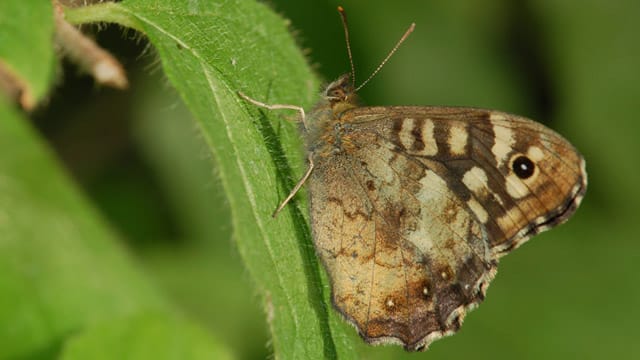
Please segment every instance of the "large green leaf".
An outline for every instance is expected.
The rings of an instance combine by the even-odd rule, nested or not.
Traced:
[[[285,358],[313,358],[323,354],[328,357],[347,356],[352,352],[346,340],[345,326],[330,309],[326,284],[314,251],[302,205],[294,201],[276,220],[271,217],[273,210],[291,188],[303,162],[299,155],[300,143],[294,124],[285,122],[276,114],[260,111],[238,98],[237,91],[241,90],[253,97],[269,102],[308,105],[314,98],[317,82],[289,33],[286,21],[273,13],[267,6],[250,1],[200,2],[134,0],[81,9],[68,13],[68,18],[77,23],[93,21],[114,21],[143,32],[157,51],[167,76],[193,114],[211,151],[215,154],[221,178],[231,207],[234,236],[243,259],[263,297],[276,354]],[[296,172],[291,170],[289,161],[296,165]]]
[[[70,335],[94,332],[92,328],[108,322],[120,326],[137,324],[129,317],[152,313],[148,319],[159,321],[174,312],[135,266],[117,238],[83,196],[76,191],[75,186],[60,169],[47,147],[42,144],[26,120],[7,105],[4,101],[0,101],[0,153],[11,156],[0,156],[0,295],[0,358],[33,357],[52,357],[59,353]],[[215,349],[214,353],[224,351],[216,345],[211,345],[206,337],[185,335],[177,345],[163,342],[162,334],[155,337],[157,346],[148,353],[163,354],[168,348],[184,350],[190,348]],[[135,347],[155,336],[141,331],[127,337],[127,345]],[[108,356],[118,349],[107,346],[111,340],[106,336],[101,347],[93,348]],[[208,358],[198,351],[192,358]],[[187,325],[182,329],[189,334]]]

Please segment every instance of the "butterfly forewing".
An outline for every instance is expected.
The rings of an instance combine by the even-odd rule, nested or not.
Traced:
[[[451,107],[360,107],[346,112],[340,119],[345,123],[358,124],[356,133],[372,132],[394,145],[393,150],[419,161],[438,174],[486,227],[489,235],[489,244],[495,254],[499,255],[518,246],[529,237],[556,224],[563,222],[574,212],[586,189],[586,174],[584,170],[584,160],[571,144],[555,132],[534,121],[506,113],[482,109]],[[531,174],[518,172],[518,164],[528,158]]]

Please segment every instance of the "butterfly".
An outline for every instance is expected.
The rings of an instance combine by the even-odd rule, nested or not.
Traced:
[[[359,104],[353,80],[353,66],[344,11],[339,8],[345,30],[352,71],[330,84],[308,117],[302,108],[291,105],[267,105],[241,94],[249,102],[271,109],[293,109],[301,113],[309,165],[304,176],[277,210],[281,210],[305,182],[309,185],[312,234],[317,252],[330,278],[333,306],[356,328],[363,339],[372,344],[397,343],[409,351],[425,350],[433,341],[458,331],[467,312],[484,300],[488,285],[495,276],[499,258],[518,247],[532,236],[568,220],[578,207],[586,191],[587,181],[584,159],[569,142],[547,127],[526,118],[498,111],[466,107],[418,106],[365,107]],[[372,76],[378,71],[413,29],[412,25]]]

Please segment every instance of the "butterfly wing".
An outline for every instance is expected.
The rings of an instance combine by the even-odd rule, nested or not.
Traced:
[[[446,107],[387,107],[387,114],[395,114],[386,120],[375,120],[377,116],[365,115],[383,113],[383,108],[358,108],[348,119],[382,136],[388,141],[397,146],[396,151],[418,160],[438,173],[465,203],[487,230],[489,243],[493,257],[497,258],[516,248],[533,235],[566,221],[576,209],[585,193],[587,180],[584,159],[570,143],[549,128],[528,119],[500,112],[481,109]]]
[[[363,338],[371,343],[390,342],[401,343],[409,350],[425,349],[433,340],[457,331],[467,310],[482,301],[487,287],[494,275],[498,257],[516,247],[534,233],[566,219],[575,209],[584,191],[586,181],[582,158],[566,141],[551,131],[531,121],[506,114],[467,108],[389,107],[366,107],[349,110],[338,120],[341,127],[338,143],[329,141],[336,151],[317,149],[314,153],[315,168],[309,180],[312,195],[311,215],[315,244],[331,278],[334,304],[345,317],[355,324]],[[525,180],[513,174],[514,162],[522,154],[534,163],[520,161],[515,164],[519,174],[529,175]]]

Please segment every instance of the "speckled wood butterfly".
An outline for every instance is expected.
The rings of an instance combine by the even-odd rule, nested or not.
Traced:
[[[412,351],[426,349],[432,341],[458,331],[466,313],[484,299],[488,285],[495,275],[499,258],[518,247],[533,235],[564,222],[575,212],[585,193],[587,182],[584,159],[569,142],[553,131],[529,119],[497,111],[465,107],[413,106],[363,107],[358,104],[352,73],[341,77],[326,88],[319,102],[307,117],[300,107],[289,105],[267,105],[240,94],[256,105],[272,109],[293,109],[302,113],[309,165],[307,173],[277,210],[282,208],[306,181],[310,186],[311,222],[315,246],[331,280],[333,302],[337,310],[356,327],[360,335],[369,343],[397,343]],[[413,24],[383,62],[375,74],[413,29]],[[339,7],[345,27],[350,60],[351,55],[345,16]]]

